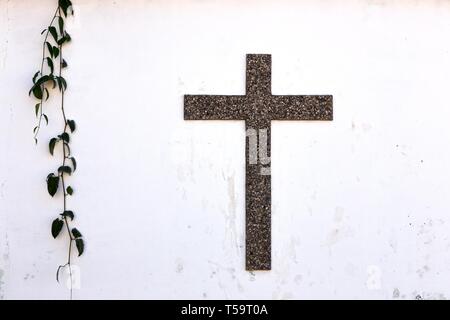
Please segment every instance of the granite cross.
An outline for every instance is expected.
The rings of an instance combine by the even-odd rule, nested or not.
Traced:
[[[246,270],[271,270],[271,209],[270,142],[271,120],[333,120],[332,95],[271,95],[271,55],[263,54],[248,54],[246,62],[246,95],[184,95],[184,120],[245,120],[247,133],[246,146]]]

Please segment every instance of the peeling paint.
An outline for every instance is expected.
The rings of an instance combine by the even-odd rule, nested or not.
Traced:
[[[4,5],[4,11],[2,15],[3,16],[2,20],[4,24],[5,24],[4,29],[6,29],[6,33],[4,35],[4,41],[2,47],[0,47],[0,70],[5,69],[8,56],[9,36],[9,34],[11,30],[10,21],[9,9],[10,5],[10,0],[7,0],[6,5]]]
[[[227,249],[231,247],[236,249],[237,254],[241,253],[240,252],[240,248],[238,240],[239,239],[237,231],[236,216],[236,207],[237,209],[236,198],[235,185],[234,172],[231,176],[227,177],[228,204],[228,209],[225,213],[226,232],[225,239],[224,248]]]
[[[4,298],[4,292],[3,287],[4,283],[3,280],[4,270],[2,269],[0,269],[0,300],[3,300]]]
[[[396,299],[400,297],[400,292],[398,288],[395,288],[393,292],[393,298]]]
[[[329,232],[327,237],[324,243],[325,246],[331,247],[336,244],[340,241],[347,238],[352,237],[354,232],[350,227],[346,226],[344,219],[344,214],[345,210],[340,207],[335,207],[334,225],[333,229]]]
[[[5,224],[3,227],[2,232],[4,232],[4,244],[2,244],[2,248],[3,254],[1,258],[0,256],[0,300],[5,298],[6,284],[5,275],[10,263],[10,256],[9,258],[10,247],[9,243],[8,234],[6,227],[6,217],[2,217],[2,222],[4,222]]]
[[[423,278],[423,276],[431,269],[426,265],[424,265],[424,266],[416,271],[416,273],[420,276],[418,277]]]
[[[176,262],[176,267],[175,272],[179,274],[183,272],[184,268],[183,260],[181,258],[177,258],[175,264]]]
[[[6,181],[7,180],[3,181],[2,182],[0,185],[0,198],[3,199],[4,199],[4,190],[6,182]]]

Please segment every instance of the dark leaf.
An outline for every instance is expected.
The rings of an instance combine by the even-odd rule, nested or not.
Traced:
[[[67,120],[67,123],[72,133],[76,130],[76,124],[74,120]]]
[[[68,186],[66,190],[67,194],[72,195],[73,193],[73,188],[70,186]]]
[[[68,133],[66,132],[62,133],[61,135],[57,136],[64,141],[68,143],[70,142],[70,137]]]
[[[65,211],[60,215],[63,217],[69,217],[73,222],[74,217],[74,213],[71,211]]]
[[[33,83],[36,83],[36,80],[40,73],[40,71],[37,71],[33,77]]]
[[[45,120],[47,125],[48,125],[48,118],[46,114],[41,115],[43,116]]]
[[[67,1],[64,0],[60,0],[58,1],[59,5],[63,11],[64,16],[67,17],[67,12],[68,8]]]
[[[76,159],[73,157],[68,158],[72,161],[73,171],[76,171],[77,165]]]
[[[66,68],[68,65],[66,61],[66,60],[63,59],[62,64],[61,62],[61,67],[64,68]]]
[[[30,90],[30,94],[35,88],[40,87],[44,85],[48,82],[52,82],[54,87],[56,83],[53,75],[44,75],[35,82],[33,86]],[[42,88],[40,88],[41,90],[42,93]]]
[[[56,28],[54,26],[50,26],[48,29],[50,33],[56,42],[58,39],[58,34]]]
[[[59,89],[61,91],[62,86],[61,82],[60,77],[56,76],[58,77],[55,78]]]
[[[54,65],[52,59],[49,57],[46,58],[47,62],[47,63],[50,69],[50,74],[53,74],[54,70]]]
[[[33,87],[31,91],[36,98],[40,100],[41,98],[42,100],[43,95],[42,88],[39,86],[35,87]]]
[[[52,45],[48,42],[46,42],[47,49],[51,57],[53,57],[53,49]]]
[[[66,80],[62,77],[56,77],[56,80],[58,84],[58,86],[61,91],[66,90],[67,86]]]
[[[49,194],[53,197],[56,193],[58,189],[59,185],[59,176],[55,176],[52,172],[47,178],[47,187]]]
[[[54,81],[54,77],[51,75],[45,75],[41,77],[36,81],[35,86],[38,86],[43,84],[49,81]]]
[[[58,3],[62,10],[63,10],[64,16],[67,16],[69,8],[73,5],[72,4],[70,0],[59,0]]]
[[[60,79],[62,86],[64,88],[64,92],[67,88],[67,84],[66,80],[62,77],[60,77]]]
[[[44,34],[47,30],[48,29],[44,29],[41,33],[41,35]]]
[[[57,43],[59,46],[63,45],[66,40],[66,39],[67,38],[64,37],[60,38],[57,42]]]
[[[38,102],[35,106],[35,112],[37,118],[40,108],[41,104],[39,103]]]
[[[72,233],[75,239],[76,238],[81,238],[82,236],[82,235],[79,231],[78,229],[74,228],[72,229]]]
[[[53,50],[53,54],[54,58],[57,58],[59,55],[59,48],[55,46],[54,45],[52,52]]]
[[[60,265],[57,270],[56,275],[56,279],[59,284],[59,275],[60,269],[65,267],[67,264],[65,265]]]
[[[68,156],[70,156],[71,152],[71,150],[69,144],[65,142],[63,142],[65,147],[66,147],[68,152]]]
[[[63,34],[64,30],[64,19],[62,17],[58,17],[58,22],[60,33],[61,34]]]
[[[55,219],[52,224],[51,231],[53,237],[56,238],[59,234],[63,227],[64,223],[64,222],[58,218],[59,219]]]
[[[33,128],[33,133],[36,133],[36,131],[38,128],[38,126],[37,126]]]
[[[65,37],[64,35],[65,41],[70,42],[71,40],[71,38],[70,33],[69,35],[66,31],[65,33]]]
[[[75,241],[78,252],[78,256],[81,256],[83,254],[84,250],[84,243],[83,239],[79,238],[80,239],[76,239]]]
[[[61,166],[58,168],[58,172],[62,174],[66,173],[70,175],[72,172],[72,168],[68,166]]]
[[[55,146],[58,140],[57,138],[52,138],[49,143],[49,150],[51,155],[53,155]]]
[[[44,91],[46,95],[45,101],[47,101],[49,98],[49,92],[47,88],[44,88]]]

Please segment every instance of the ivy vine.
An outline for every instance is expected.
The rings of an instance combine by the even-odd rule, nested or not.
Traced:
[[[75,217],[74,212],[68,209],[67,201],[68,197],[73,195],[74,191],[72,187],[66,183],[66,178],[71,175],[77,168],[76,159],[72,156],[70,146],[70,138],[76,129],[76,121],[66,118],[64,99],[68,84],[63,76],[63,71],[68,65],[63,56],[63,46],[72,40],[65,28],[66,17],[73,14],[73,7],[70,0],[58,0],[58,5],[48,27],[41,32],[44,37],[42,48],[42,58],[39,71],[35,73],[32,80],[33,84],[28,94],[39,100],[35,106],[35,114],[37,118],[37,124],[33,130],[35,142],[37,145],[40,130],[44,121],[48,126],[49,118],[44,112],[44,105],[50,97],[50,91],[57,88],[60,96],[59,104],[63,129],[61,133],[49,141],[49,152],[54,157],[56,145],[61,145],[61,164],[56,171],[49,174],[46,179],[47,190],[51,197],[55,196],[59,189],[63,196],[63,211],[51,224],[51,234],[55,239],[59,236],[64,227],[67,231],[69,240],[67,262],[57,268],[56,278],[59,282],[59,274],[61,269],[68,267],[70,279],[70,298],[72,298],[72,249],[75,244],[80,257],[84,252],[84,241],[82,235],[78,229],[71,226]]]

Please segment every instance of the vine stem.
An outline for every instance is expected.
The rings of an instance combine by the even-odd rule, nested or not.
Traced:
[[[70,298],[72,301],[73,295],[73,285],[72,276],[71,259],[71,255],[72,247],[74,239],[70,230],[69,222],[67,216],[64,216],[64,221],[69,235],[69,239],[68,258],[67,265],[69,269],[70,285]],[[63,134],[67,132],[67,127],[68,125],[64,107],[64,102],[65,90],[63,86],[61,86],[61,111],[64,122]],[[65,185],[65,181],[64,172],[61,172],[61,180],[63,192],[63,212],[67,211],[67,193]],[[61,78],[62,74],[63,54],[63,50],[62,45],[59,45],[59,77]],[[66,144],[63,140],[62,146],[63,156],[62,166],[65,166],[68,155],[67,154]],[[62,8],[58,7],[57,15],[61,16],[61,9]]]
[[[52,138],[49,144],[50,152],[52,156],[56,141],[62,141],[62,164],[58,171],[57,182],[55,187],[54,173],[49,174],[47,178],[47,186],[49,194],[53,197],[58,189],[59,182],[63,190],[63,213],[56,219],[52,222],[52,234],[55,239],[65,225],[68,233],[69,241],[67,261],[65,265],[60,265],[57,270],[56,278],[59,283],[59,272],[61,268],[69,267],[70,285],[70,301],[73,297],[72,249],[75,241],[80,256],[82,254],[84,246],[81,233],[76,228],[71,229],[70,223],[74,218],[73,212],[67,210],[67,203],[68,195],[72,195],[72,188],[66,190],[66,174],[70,175],[72,171],[66,164],[68,159],[72,161],[73,171],[77,168],[75,160],[71,155],[69,144],[69,136],[68,128],[72,133],[75,129],[75,122],[67,119],[64,106],[65,92],[67,85],[65,80],[62,76],[63,70],[67,65],[63,57],[63,43],[70,41],[70,35],[65,31],[63,14],[67,18],[67,10],[71,9],[73,14],[72,4],[70,0],[59,0],[58,5],[48,27],[41,32],[41,35],[45,34],[44,41],[42,45],[42,57],[40,69],[33,77],[34,86],[30,90],[39,101],[36,107],[37,126],[34,129],[34,138],[36,143],[42,124],[43,117],[48,124],[48,118],[44,111],[44,102],[48,100],[49,96],[49,92],[46,83],[52,80],[54,89],[57,83],[61,93],[60,107],[62,116],[64,123],[63,133],[56,138]],[[50,40],[49,35],[53,36],[55,44]],[[56,19],[59,19],[58,26],[54,26]],[[59,69],[56,65],[59,57]],[[48,68],[44,67],[47,60]],[[49,72],[43,73],[49,68]],[[57,28],[59,25],[59,33]],[[55,76],[58,72],[59,76]],[[35,85],[39,82],[39,86]],[[40,91],[32,91],[38,89]],[[39,80],[36,80],[39,75]]]
[[[42,58],[40,72],[40,76],[43,76],[44,66],[46,45],[49,34],[50,25],[51,27],[58,16],[58,13],[60,17],[60,7],[58,6],[48,27],[46,33],[43,44],[42,54]],[[42,84],[42,96],[40,100],[40,106],[39,110],[40,110],[38,123],[34,138],[37,139],[41,126],[43,115],[44,93],[44,88],[45,84]]]

